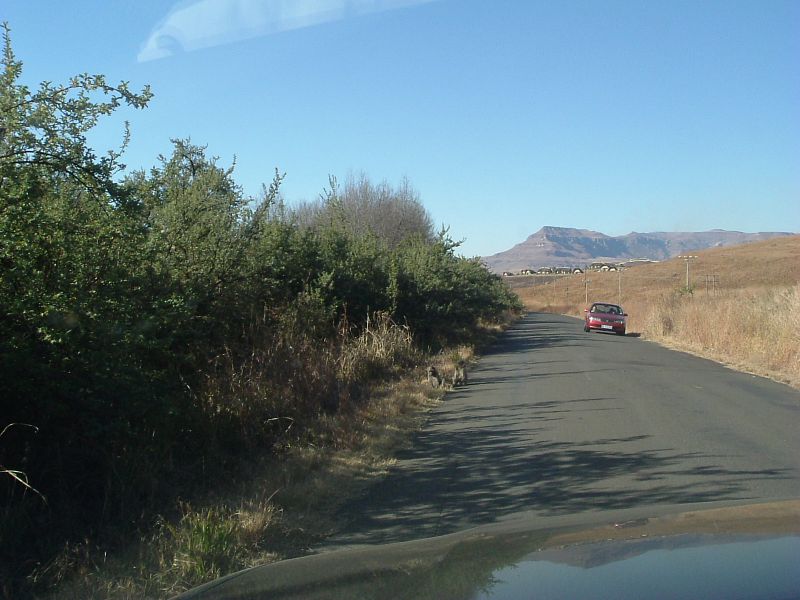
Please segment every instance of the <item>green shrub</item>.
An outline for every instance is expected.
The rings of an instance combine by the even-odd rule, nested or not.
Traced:
[[[191,506],[184,504],[182,508],[183,515],[177,524],[163,523],[167,534],[165,538],[165,556],[171,556],[165,570],[173,574],[188,587],[213,579],[242,567],[241,558],[243,554],[240,537],[240,524],[235,515],[222,514],[217,509],[209,508],[199,511],[192,510]]]
[[[0,429],[11,423],[30,423],[38,430],[15,429],[0,441],[3,468],[22,471],[47,502],[10,477],[0,478],[1,515],[15,518],[14,529],[0,528],[0,577],[18,580],[19,565],[45,563],[67,543],[91,538],[112,547],[147,527],[155,514],[231,471],[248,454],[269,449],[289,435],[299,435],[321,415],[367,399],[371,381],[394,376],[415,363],[421,351],[467,340],[481,324],[519,306],[502,283],[477,261],[455,256],[457,245],[443,232],[432,236],[429,217],[406,182],[397,192],[361,181],[346,193],[380,195],[364,200],[370,219],[358,223],[362,204],[342,205],[334,192],[322,203],[328,217],[305,225],[280,202],[280,173],[259,199],[246,197],[229,169],[188,140],[173,140],[172,153],[151,170],[131,173],[120,182],[119,149],[99,158],[86,144],[85,134],[121,103],[142,109],[152,97],[148,88],[135,94],[124,83],[111,87],[102,76],[78,76],[62,87],[47,83],[34,93],[20,83],[21,64],[15,59],[6,30],[0,87],[0,114],[4,127],[0,141],[0,340]],[[202,579],[231,567],[219,559],[237,536],[233,522],[187,511],[170,532],[178,548],[173,567],[189,579]],[[395,218],[408,217],[400,229],[383,220],[384,209]]]

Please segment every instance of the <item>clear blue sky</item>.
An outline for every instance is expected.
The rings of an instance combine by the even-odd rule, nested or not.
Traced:
[[[800,1],[735,1],[339,0],[192,0],[175,4],[159,1],[3,0],[0,17],[11,25],[13,43],[28,85],[88,71],[152,87],[156,97],[144,112],[126,113],[132,127],[132,142],[124,161],[132,168],[153,166],[159,153],[170,153],[170,137],[191,137],[228,165],[237,156],[237,179],[251,195],[278,170],[287,173],[283,191],[288,203],[318,197],[332,173],[343,179],[349,172],[365,172],[373,181],[410,179],[436,222],[449,224],[465,255],[487,255],[510,248],[544,225],[591,228],[614,236],[632,231],[734,229],[745,231],[800,230]],[[119,125],[111,122],[94,136],[101,150],[119,139]]]

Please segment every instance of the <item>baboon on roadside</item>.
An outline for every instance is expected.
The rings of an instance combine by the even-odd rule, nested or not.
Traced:
[[[442,384],[442,379],[439,374],[437,370],[434,366],[429,366],[427,369],[427,379],[430,384],[434,388],[439,388]]]
[[[453,388],[467,383],[467,377],[466,364],[464,360],[460,360],[456,363],[452,379]]]

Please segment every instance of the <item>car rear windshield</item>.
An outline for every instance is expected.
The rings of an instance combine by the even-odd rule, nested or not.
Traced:
[[[615,305],[596,304],[592,306],[591,312],[613,314],[622,314],[622,311],[620,307]]]

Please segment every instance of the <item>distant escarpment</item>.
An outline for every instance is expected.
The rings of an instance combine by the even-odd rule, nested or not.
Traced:
[[[714,247],[737,245],[781,236],[794,235],[788,232],[771,232],[745,233],[736,231],[714,230],[702,232],[672,232],[632,233],[613,237],[591,230],[545,226],[522,242],[505,251],[482,258],[486,265],[494,272],[517,272],[524,269],[536,269],[549,266],[581,267],[596,261],[621,262],[634,259],[665,260],[687,252]]]

